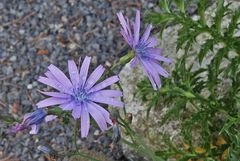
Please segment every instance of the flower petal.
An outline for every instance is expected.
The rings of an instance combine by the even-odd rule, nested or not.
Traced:
[[[124,105],[124,103],[120,101],[110,97],[102,96],[101,97],[92,95],[89,97],[89,100],[100,103],[102,103],[115,106],[119,107],[123,107]]]
[[[123,12],[119,12],[118,11],[117,16],[123,29],[126,34],[127,32],[127,24],[125,19],[122,13]]]
[[[91,57],[86,56],[82,64],[80,71],[80,85],[83,86],[84,86],[87,78],[89,67],[91,61]]]
[[[76,107],[76,105],[74,101],[71,101],[60,105],[59,107],[64,110],[71,110]]]
[[[41,125],[32,125],[31,127],[31,131],[28,133],[35,135],[33,134],[37,134],[39,130],[40,126]]]
[[[37,103],[38,108],[46,107],[60,104],[65,103],[69,101],[69,99],[58,98],[52,97],[50,98],[48,98],[41,101]]]
[[[64,91],[61,87],[60,89],[60,86],[56,85],[55,82],[48,78],[40,76],[38,79],[38,81],[42,83],[52,87],[59,91],[63,92]]]
[[[75,118],[73,119],[77,119],[81,117],[82,110],[83,106],[82,104],[79,105],[74,107],[72,111],[72,116]]]
[[[152,65],[150,65],[154,62],[150,62],[142,60],[142,63],[145,68],[152,77],[153,78],[155,82],[159,89],[161,87],[161,83],[158,73]]]
[[[156,83],[154,81],[152,76],[148,71],[144,65],[142,65],[143,67],[143,69],[145,73],[148,77],[151,83],[154,90],[157,90]]]
[[[164,77],[167,78],[169,77],[169,73],[163,68],[158,64],[154,62],[152,64],[158,73]]]
[[[90,125],[90,121],[89,114],[85,106],[82,108],[81,115],[81,137],[87,137],[89,131]]]
[[[101,90],[99,91],[98,91],[94,93],[90,94],[92,95],[100,97],[102,96],[113,97],[119,97],[123,96],[123,93],[121,91],[117,90]]]
[[[63,84],[60,82],[59,81],[52,73],[51,71],[48,71],[44,74],[48,77],[46,78],[51,81],[55,88],[56,89],[64,93],[66,93],[71,94],[72,92],[72,88],[67,87],[65,84]],[[44,76],[43,78],[45,78]]]
[[[88,111],[94,119],[102,131],[105,131],[107,128],[107,126],[105,118],[102,114],[101,112],[94,108],[91,104],[87,104],[88,108]]]
[[[147,46],[150,47],[155,47],[156,46],[158,42],[156,37],[153,36],[151,37],[147,40]]]
[[[117,16],[119,20],[122,27],[120,30],[120,32],[124,38],[127,43],[132,47],[133,47],[132,41],[133,39],[131,30],[129,21],[126,17],[126,21],[122,13],[120,12],[116,14],[118,15]]]
[[[134,47],[137,43],[138,44],[139,39],[140,27],[140,11],[138,10],[137,9],[136,14],[134,26]]]
[[[99,105],[93,102],[88,102],[93,106],[95,106],[93,107],[100,111],[105,118],[106,122],[110,124],[111,126],[113,124],[111,118],[110,120],[110,116],[109,112]]]
[[[131,61],[130,63],[132,68],[133,68],[137,65],[138,61],[138,58],[136,57],[134,57]]]
[[[52,64],[48,67],[49,70],[60,83],[64,85],[68,88],[72,88],[72,83],[70,81],[62,71],[58,68]]]
[[[107,87],[119,81],[119,77],[117,76],[114,76],[110,77],[106,79],[100,83],[91,88],[88,92],[89,93],[98,91]]]
[[[147,58],[148,57],[152,59],[159,60],[157,61],[162,61],[167,63],[171,63],[172,61],[172,60],[163,56],[151,54],[147,54]]]
[[[124,31],[121,27],[120,32],[126,42],[132,47],[132,43],[130,42],[132,42],[132,38],[129,37],[125,31],[124,33]]]
[[[141,42],[146,42],[148,40],[152,27],[151,23],[149,26],[148,24],[148,26],[143,35],[142,34]]]
[[[60,98],[66,98],[64,99],[70,98],[70,95],[62,93],[56,92],[46,92],[40,91],[40,93],[41,93],[48,96]]]
[[[105,70],[105,68],[101,65],[99,65],[91,74],[87,80],[86,82],[85,89],[86,90],[90,89],[100,78],[104,72]]]
[[[162,50],[158,48],[147,48],[146,53],[147,53],[146,56],[150,58],[155,59],[159,61],[162,61],[167,63],[171,63],[173,61],[170,59],[160,55],[162,52]]]
[[[75,88],[76,88],[80,81],[79,71],[76,64],[73,60],[68,60],[68,69],[70,78],[72,83]]]

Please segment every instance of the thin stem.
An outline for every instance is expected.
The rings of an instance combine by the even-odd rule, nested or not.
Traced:
[[[200,108],[192,101],[190,101],[193,106],[191,107],[193,107],[195,111],[198,111],[196,112],[200,111]]]
[[[76,120],[74,128],[74,143],[76,150],[77,148],[77,136],[78,122],[80,120]]]
[[[123,89],[120,83],[121,82],[117,82],[117,85],[120,90],[123,91]],[[127,113],[126,111],[126,107],[124,103],[123,109],[125,117]],[[124,102],[124,98],[122,97],[121,96],[121,101]]]
[[[117,67],[121,65],[121,63],[119,62],[115,64],[110,68],[110,72],[111,70],[113,72]]]

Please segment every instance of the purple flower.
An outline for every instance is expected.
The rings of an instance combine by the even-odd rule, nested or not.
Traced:
[[[60,69],[53,65],[51,65],[47,68],[50,70],[45,73],[46,77],[39,77],[38,81],[54,88],[60,92],[41,92],[44,94],[51,97],[39,102],[37,105],[39,108],[46,107],[54,105],[59,105],[64,110],[68,110],[72,111],[72,115],[75,120],[81,118],[81,136],[85,138],[88,134],[90,125],[90,119],[89,114],[92,116],[102,131],[107,130],[107,123],[112,124],[109,112],[96,103],[101,103],[115,106],[119,107],[123,107],[123,104],[124,103],[114,98],[122,96],[122,92],[117,90],[110,90],[105,88],[119,81],[118,76],[114,76],[110,77],[99,83],[97,82],[103,74],[105,70],[103,66],[99,65],[88,77],[88,72],[91,59],[90,57],[85,57],[80,70],[72,60],[68,60],[68,68],[70,79],[70,81],[67,77]]]
[[[161,61],[169,63],[172,61],[171,60],[162,56],[161,53],[162,52],[160,48],[156,48],[157,42],[157,38],[155,37],[150,37],[150,33],[153,25],[149,25],[144,33],[140,39],[140,11],[137,10],[136,15],[135,22],[133,26],[133,34],[132,32],[130,23],[127,17],[126,16],[126,20],[121,12],[117,13],[118,18],[122,27],[120,32],[125,40],[130,46],[133,50],[135,54],[135,56],[131,61],[131,67],[135,67],[136,66],[138,62],[140,62],[154,89],[155,91],[156,89],[161,87],[160,75],[164,77],[168,77],[169,73],[159,64],[159,61]]]
[[[16,133],[25,129],[31,128],[30,134],[37,134],[39,130],[40,124],[44,122],[45,121],[47,122],[52,120],[56,118],[56,116],[52,115],[47,115],[47,114],[44,110],[40,109],[37,109],[37,110],[31,113],[29,113],[25,115],[23,120],[22,123],[18,124],[11,128],[10,133]]]

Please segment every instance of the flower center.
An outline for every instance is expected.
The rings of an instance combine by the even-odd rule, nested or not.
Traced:
[[[85,100],[87,98],[87,94],[84,90],[80,90],[75,93],[74,97],[77,102],[81,102]]]
[[[140,43],[136,45],[135,50],[136,54],[139,56],[144,56],[145,54],[145,50],[147,46],[147,45],[143,43]]]

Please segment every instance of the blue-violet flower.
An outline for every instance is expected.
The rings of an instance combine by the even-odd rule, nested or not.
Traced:
[[[81,66],[79,69],[73,60],[68,60],[68,68],[70,79],[70,81],[67,77],[60,69],[53,65],[50,65],[47,72],[45,74],[46,77],[39,77],[38,81],[42,83],[50,86],[59,91],[57,92],[41,92],[44,94],[51,97],[41,101],[37,104],[38,108],[49,107],[47,106],[59,105],[60,109],[72,111],[72,115],[74,119],[81,119],[81,136],[85,138],[88,134],[90,125],[90,119],[89,114],[91,115],[98,125],[102,131],[107,130],[107,123],[112,125],[109,112],[96,103],[101,103],[115,106],[119,107],[123,107],[123,103],[115,98],[122,96],[122,92],[118,90],[114,90],[106,89],[105,88],[119,81],[118,76],[112,76],[106,79],[99,83],[97,82],[103,74],[105,70],[103,66],[99,65],[88,77],[88,72],[90,64],[91,58],[86,56]]]
[[[52,115],[48,115],[47,112],[42,109],[37,109],[37,110],[31,113],[25,114],[22,123],[16,125],[10,129],[10,133],[16,133],[25,129],[31,128],[30,134],[37,134],[39,130],[40,126],[44,121],[46,122],[51,121],[57,117],[58,116]]]
[[[135,54],[134,58],[131,61],[131,67],[135,67],[136,66],[138,62],[140,62],[146,75],[147,75],[155,91],[161,87],[161,81],[159,75],[163,76],[164,77],[168,77],[169,73],[159,64],[159,61],[161,61],[169,63],[172,61],[171,60],[161,55],[162,51],[160,48],[156,48],[157,42],[157,38],[152,36],[153,37],[150,37],[150,33],[153,25],[149,24],[146,30],[143,34],[141,38],[140,37],[140,12],[141,11],[137,10],[136,15],[135,22],[133,26],[133,34],[132,31],[131,26],[129,21],[127,17],[125,19],[121,12],[117,13],[117,15],[121,25],[121,29],[120,32],[123,37],[133,50]]]

